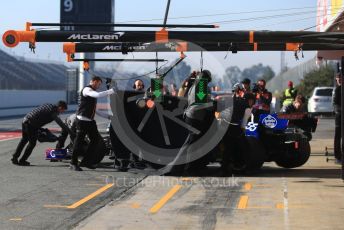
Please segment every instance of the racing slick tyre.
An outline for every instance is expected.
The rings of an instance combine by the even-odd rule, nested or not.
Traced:
[[[88,146],[86,153],[82,161],[83,164],[88,165],[94,165],[98,164],[102,161],[105,156],[109,154],[109,150],[106,147],[106,145],[102,137],[100,135],[97,142],[95,145],[96,146]]]
[[[266,158],[265,149],[261,141],[256,138],[251,136],[247,136],[246,138],[249,151],[248,152],[246,158],[247,170],[253,170],[260,169],[263,165],[265,161]]]
[[[294,168],[299,167],[306,163],[308,160],[310,156],[311,150],[309,142],[306,137],[299,140],[297,148],[295,142],[288,144],[287,149],[279,158],[275,161],[278,166],[286,168]]]

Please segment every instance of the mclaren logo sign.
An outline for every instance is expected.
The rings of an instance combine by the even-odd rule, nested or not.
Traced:
[[[118,32],[120,33],[110,34],[73,34],[68,37],[68,40],[118,40],[123,34],[124,36],[124,32]]]
[[[106,46],[101,50],[106,51],[120,51],[124,48],[121,46],[108,45]],[[146,50],[147,47],[145,46],[128,46],[130,47],[125,47],[128,48],[130,50]]]

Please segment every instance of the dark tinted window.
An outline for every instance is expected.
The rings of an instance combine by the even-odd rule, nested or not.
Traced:
[[[333,89],[331,88],[327,88],[329,89],[317,89],[315,93],[316,96],[332,96],[332,93]]]

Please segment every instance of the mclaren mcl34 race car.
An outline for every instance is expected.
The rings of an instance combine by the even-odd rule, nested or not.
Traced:
[[[159,102],[140,92],[128,91],[119,91],[117,95],[111,97],[111,108],[114,115],[111,122],[112,126],[110,137],[112,143],[116,143],[112,149],[117,156],[125,151],[133,153],[154,167],[159,168],[169,164],[190,165],[186,168],[197,168],[204,167],[213,161],[222,163],[223,155],[229,152],[224,146],[225,139],[224,135],[228,126],[214,116],[215,111],[226,109],[231,111],[232,99],[228,97],[224,107],[219,105],[218,100],[213,100],[204,107],[211,114],[204,121],[207,127],[201,130],[195,144],[187,141],[191,133],[197,133],[197,129],[185,123],[183,115],[187,102],[186,98],[165,95]],[[309,142],[317,126],[317,118],[310,117],[306,112],[296,114],[262,114],[256,124],[253,117],[246,127],[246,138],[248,150],[245,157],[247,169],[259,169],[264,163],[273,161],[281,167],[288,168],[299,167],[306,163],[309,158],[311,151]],[[181,157],[183,151],[188,153]]]
[[[85,140],[85,155],[92,155],[92,160],[87,164],[97,164],[107,155],[111,152],[116,157],[133,154],[158,170],[172,164],[183,166],[188,165],[187,169],[198,169],[206,166],[210,163],[216,162],[223,163],[223,156],[229,152],[226,148],[224,135],[227,128],[222,119],[216,119],[213,113],[221,107],[214,99],[206,107],[211,115],[204,122],[208,125],[203,130],[199,131],[185,122],[183,115],[187,102],[186,98],[166,95],[160,101],[154,100],[144,92],[130,91],[119,91],[116,95],[111,96],[111,107],[113,114],[109,134],[101,139],[98,145],[92,147],[87,145],[87,140]],[[306,163],[309,158],[311,151],[309,142],[312,137],[311,133],[316,131],[317,119],[310,117],[306,112],[297,114],[262,114],[257,123],[252,116],[246,127],[246,133],[247,149],[241,154],[246,154],[246,170],[253,170],[261,168],[264,163],[274,161],[279,167],[290,168],[299,167]],[[47,159],[58,160],[65,159],[66,152],[56,152],[47,149]],[[199,137],[195,142],[190,144],[187,140],[191,132],[198,133]],[[232,102],[226,103],[226,109],[230,111]],[[187,154],[180,154],[184,149],[188,149]],[[185,143],[189,143],[186,147]]]
[[[250,153],[251,163],[252,167],[259,168],[263,165],[264,162],[269,162],[274,161],[278,166],[286,168],[292,168],[299,167],[306,163],[310,156],[311,150],[309,142],[312,137],[312,132],[315,132],[317,125],[317,119],[310,116],[306,113],[282,114],[273,113],[275,114],[261,114],[258,123],[254,123],[254,118],[246,125],[246,138],[251,149]]]

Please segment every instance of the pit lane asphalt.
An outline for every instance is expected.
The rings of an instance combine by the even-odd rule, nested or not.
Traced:
[[[209,230],[218,229],[282,229],[286,230],[295,229],[343,229],[344,201],[343,189],[344,185],[340,177],[340,166],[331,161],[327,162],[324,154],[326,146],[331,147],[333,143],[334,120],[325,118],[320,120],[317,131],[311,143],[312,153],[307,163],[301,167],[292,169],[284,169],[271,162],[265,163],[261,170],[242,175],[238,174],[222,176],[216,174],[216,168],[211,165],[205,170],[196,174],[181,177],[169,176],[150,176],[146,178],[132,189],[96,212],[78,224],[76,228],[82,230],[105,229],[163,229],[205,229]]]
[[[189,178],[145,176],[140,174],[114,172],[109,160],[105,160],[103,166],[95,170],[86,170],[82,172],[73,172],[68,169],[68,163],[53,163],[44,160],[44,150],[52,144],[38,144],[30,158],[34,166],[26,167],[13,166],[9,161],[19,139],[0,142],[0,229],[69,229],[75,226],[79,229],[140,229],[144,226],[153,229],[178,229],[182,228],[195,229],[268,229],[303,229],[308,226],[317,229],[340,229],[343,211],[342,181],[339,180],[340,172],[339,167],[325,162],[324,147],[332,145],[334,120],[322,119],[311,143],[313,151],[311,159],[305,166],[290,170],[277,167],[272,163],[267,163],[259,173],[239,178],[239,185],[232,186],[230,177],[219,178],[215,167],[211,167],[200,175],[189,175]],[[12,130],[18,129],[21,119],[0,121],[0,126]],[[111,187],[84,203],[83,199],[114,182],[115,186]],[[221,179],[225,186],[217,186],[213,184],[214,179]],[[98,121],[102,130],[106,125],[106,121]]]
[[[111,200],[119,196],[144,178],[144,175],[131,173],[115,172],[113,166],[113,162],[106,157],[99,168],[93,170],[85,168],[83,172],[70,171],[68,167],[68,161],[64,162],[52,162],[45,160],[45,150],[50,147],[54,147],[55,143],[40,143],[38,142],[29,160],[33,166],[26,167],[13,165],[10,161],[12,155],[20,139],[0,141],[0,229],[69,229],[98,209],[102,207]],[[1,131],[9,131],[20,130],[21,126],[21,118],[5,119],[0,120],[0,127]],[[129,185],[123,186],[110,186],[117,180],[123,180],[124,178],[133,182]],[[106,120],[97,117],[99,130],[104,130],[107,124]],[[48,128],[57,128],[56,124],[52,123]]]

